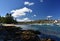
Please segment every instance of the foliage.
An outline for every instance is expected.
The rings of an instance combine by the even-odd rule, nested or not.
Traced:
[[[0,15],[0,23],[5,23],[9,24],[13,23],[17,23],[16,19],[15,21],[12,15],[8,13],[7,13],[5,17],[1,17]]]

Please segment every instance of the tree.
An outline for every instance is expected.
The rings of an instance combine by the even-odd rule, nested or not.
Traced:
[[[13,23],[17,23],[16,19],[15,21],[12,15],[8,13],[7,12],[5,19],[5,23],[9,24]]]
[[[1,15],[0,17],[0,24],[1,22]]]
[[[5,18],[0,16],[0,23],[4,23],[5,22]]]

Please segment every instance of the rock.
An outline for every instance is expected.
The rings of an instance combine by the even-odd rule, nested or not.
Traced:
[[[26,31],[22,31],[21,36],[21,41],[40,41],[40,39],[36,33],[35,31],[31,30],[24,30]]]

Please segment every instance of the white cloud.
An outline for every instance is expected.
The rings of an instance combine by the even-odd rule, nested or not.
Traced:
[[[13,10],[10,12],[14,14],[12,14],[13,17],[17,17],[26,15],[27,12],[30,12],[31,14],[32,10],[26,7],[23,8],[14,10]]]
[[[49,20],[54,16],[47,16],[47,19]]]
[[[36,17],[38,15],[32,15]]]
[[[1,17],[5,17],[7,16],[3,16]]]
[[[35,4],[32,2],[31,3],[26,1],[25,3],[24,1],[24,5],[29,5],[30,6]]]
[[[34,14],[32,17],[36,17],[37,15]]]
[[[47,18],[51,18],[53,16],[47,16]]]
[[[40,2],[43,2],[43,0],[40,0]]]
[[[22,19],[18,19],[16,20],[20,22],[24,22],[33,21],[28,18],[24,18]]]

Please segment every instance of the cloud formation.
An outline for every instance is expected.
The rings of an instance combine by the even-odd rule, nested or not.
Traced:
[[[23,8],[14,10],[11,11],[13,17],[17,17],[26,15],[27,12],[30,12],[31,14],[32,10],[26,7]]]
[[[28,18],[24,18],[22,19],[17,19],[17,21],[22,22],[26,22],[33,21]]]
[[[47,16],[47,18],[51,18],[53,16]]]
[[[32,15],[36,17],[38,15]]]
[[[23,5],[27,5],[30,6],[35,4],[32,2],[31,3],[27,1],[23,3],[25,4]]]
[[[40,2],[43,2],[43,0],[40,0]]]

